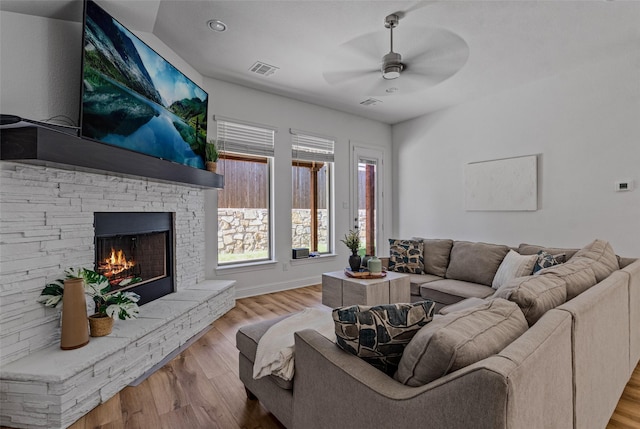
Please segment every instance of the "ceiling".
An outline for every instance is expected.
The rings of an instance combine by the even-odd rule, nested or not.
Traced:
[[[349,1],[306,0],[300,1],[118,0],[97,0],[98,4],[132,30],[154,34],[202,75],[323,106],[392,124],[482,97],[486,97],[533,82],[554,77],[640,47],[640,1],[445,1],[433,2],[365,0]],[[336,69],[337,52],[349,42],[364,35],[375,36],[380,41],[367,44],[368,58],[362,57],[363,68],[373,71],[380,68],[380,61],[371,64],[371,58],[381,58],[390,50],[383,18],[392,13],[399,13],[400,22],[394,33],[394,51],[403,53],[434,41],[429,36],[434,29],[444,29],[460,37],[468,47],[468,59],[457,73],[442,82],[383,95],[369,93],[366,87],[352,82],[340,85],[330,84],[323,76],[324,72]],[[0,0],[0,9],[20,13],[80,21],[83,3],[78,0]],[[248,70],[257,60],[279,68],[274,74],[266,77],[253,74]],[[221,19],[229,28],[223,33],[212,32],[207,25],[209,19]],[[382,102],[365,107],[359,103],[371,97]]]

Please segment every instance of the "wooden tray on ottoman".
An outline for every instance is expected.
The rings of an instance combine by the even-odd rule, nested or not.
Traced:
[[[346,268],[344,272],[346,276],[353,278],[364,279],[377,279],[381,278],[386,277],[386,271],[382,271],[381,273],[375,273],[375,274],[365,270],[366,271],[361,271],[355,272],[350,269],[351,268]]]

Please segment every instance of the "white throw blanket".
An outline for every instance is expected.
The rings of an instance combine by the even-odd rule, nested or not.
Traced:
[[[306,309],[287,318],[271,326],[265,333],[258,342],[253,370],[253,378],[258,379],[268,375],[275,375],[287,381],[292,379],[294,374],[294,332],[306,329],[312,329],[334,342],[336,341],[334,323],[330,309],[325,310],[318,308],[306,308]]]

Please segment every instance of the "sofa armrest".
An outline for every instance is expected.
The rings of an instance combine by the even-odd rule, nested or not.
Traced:
[[[506,428],[507,399],[509,392],[507,375],[516,365],[507,358],[494,356],[450,374],[424,386],[416,387],[405,386],[355,356],[341,350],[336,345],[313,330],[304,330],[295,333],[295,341],[294,428],[308,429],[334,427],[364,428],[379,427],[395,427],[400,420],[403,427],[422,427],[426,422],[431,429],[480,428]]]

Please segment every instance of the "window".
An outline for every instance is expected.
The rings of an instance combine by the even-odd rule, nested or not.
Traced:
[[[331,203],[332,193],[332,182],[331,178],[334,158],[334,140],[297,131],[291,129],[292,137],[292,248],[309,248],[310,252],[327,253],[332,251],[331,233],[332,219]]]
[[[218,265],[260,261],[272,259],[271,251],[272,247],[271,182],[271,168],[274,149],[274,129],[246,123],[232,122],[216,117],[218,142],[221,154],[218,162],[219,172],[225,176],[225,188],[218,191]]]

